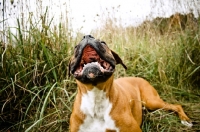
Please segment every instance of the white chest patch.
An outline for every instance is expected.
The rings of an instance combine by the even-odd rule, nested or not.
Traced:
[[[112,106],[112,105],[106,97],[106,93],[102,90],[96,89],[98,88],[93,88],[93,89],[82,96],[81,106],[81,110],[86,116],[86,117],[82,125],[80,126],[79,131],[80,132],[105,132],[107,128],[108,129],[112,130],[116,130],[116,132],[119,132],[119,130],[116,126],[114,120],[113,121],[109,114],[111,110]]]

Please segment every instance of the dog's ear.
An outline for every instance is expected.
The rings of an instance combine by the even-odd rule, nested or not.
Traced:
[[[116,61],[116,64],[121,64],[127,71],[127,68],[125,64],[124,64],[122,60],[119,56],[118,54],[111,50],[111,52],[113,55]]]

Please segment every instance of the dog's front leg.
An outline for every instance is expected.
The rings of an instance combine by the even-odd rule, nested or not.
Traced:
[[[79,130],[80,126],[83,122],[81,119],[80,115],[73,113],[72,114],[70,118],[70,132],[78,132]]]

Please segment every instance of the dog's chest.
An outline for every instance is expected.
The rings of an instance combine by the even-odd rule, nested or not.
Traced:
[[[116,132],[120,130],[116,127],[114,120],[113,121],[109,114],[112,108],[112,104],[109,101],[106,96],[106,93],[102,90],[96,89],[98,88],[93,88],[93,89],[82,96],[81,106],[80,108],[82,112],[86,115],[86,117],[82,125],[80,126],[79,131],[80,132],[104,132],[107,130],[116,130]]]

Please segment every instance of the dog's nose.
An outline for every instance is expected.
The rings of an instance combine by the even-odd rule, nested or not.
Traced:
[[[82,37],[84,38],[82,39],[93,39],[95,38],[91,35],[86,35]]]

